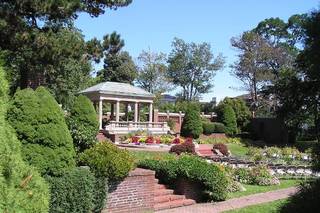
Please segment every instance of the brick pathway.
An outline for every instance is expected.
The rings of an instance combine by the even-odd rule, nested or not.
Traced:
[[[297,187],[292,187],[290,188],[273,191],[246,196],[243,197],[230,199],[226,201],[215,203],[201,203],[190,206],[182,207],[160,211],[157,213],[217,213],[230,210],[236,209],[258,204],[265,203],[289,197],[297,191]]]

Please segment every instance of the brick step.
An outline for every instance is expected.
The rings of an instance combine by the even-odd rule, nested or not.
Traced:
[[[156,177],[154,180],[156,185],[157,183],[158,185],[159,181]]]
[[[180,207],[185,206],[192,205],[196,203],[194,200],[188,199],[183,199],[181,200],[177,200],[161,203],[155,204],[154,209],[155,211],[167,209]]]
[[[167,195],[157,196],[154,198],[155,204],[167,202],[177,200],[181,200],[185,199],[185,196],[183,195],[178,195],[172,194],[174,195]]]
[[[165,185],[161,184],[155,184],[155,190],[162,189],[167,189]]]
[[[170,195],[172,195],[174,191],[170,189],[158,189],[156,190],[155,191],[155,196]]]

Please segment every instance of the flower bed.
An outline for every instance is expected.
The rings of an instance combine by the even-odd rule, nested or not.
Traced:
[[[180,144],[184,142],[184,139],[180,137],[176,137],[172,135],[166,135],[154,136],[146,132],[138,131],[139,132],[134,132],[122,137],[121,139],[121,143],[124,144],[144,145],[171,145]]]

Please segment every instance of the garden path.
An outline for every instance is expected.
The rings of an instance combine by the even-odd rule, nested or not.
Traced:
[[[242,208],[253,205],[264,203],[287,198],[297,192],[297,187],[292,187],[290,188],[284,189],[251,195],[238,198],[230,199],[229,200],[215,203],[201,203],[190,206],[181,207],[167,210],[157,211],[159,213],[217,213],[235,209]]]

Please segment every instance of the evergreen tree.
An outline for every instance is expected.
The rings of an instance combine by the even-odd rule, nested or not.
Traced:
[[[65,170],[69,170],[75,166],[75,154],[70,133],[65,122],[64,115],[58,104],[50,93],[44,87],[40,87],[35,91],[28,89],[20,90],[15,94],[8,112],[8,120],[17,132],[18,139],[22,142],[22,151],[24,159],[28,161],[32,165],[38,168],[42,175],[61,175]]]
[[[97,119],[96,112],[91,102],[87,97],[81,95],[76,98],[74,103],[70,111],[70,114],[67,119],[70,132],[72,136],[74,145],[77,151],[81,152],[90,147],[96,142],[96,136],[98,132],[99,128],[99,124]]]
[[[48,186],[35,169],[26,164],[22,159],[20,148],[20,143],[15,136],[14,131],[5,120],[5,116],[7,107],[7,95],[8,85],[5,79],[3,70],[0,66],[0,212],[13,212],[36,213],[48,212],[49,202],[49,193]]]
[[[193,103],[189,103],[189,105],[187,108],[183,121],[181,129],[181,135],[185,137],[199,138],[200,134],[203,132],[201,116],[200,115],[200,110],[198,105]]]
[[[237,127],[236,116],[234,111],[230,105],[226,105],[223,110],[222,122],[224,123],[226,128],[225,127],[225,132],[230,135],[237,133]]]

